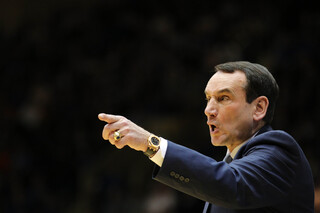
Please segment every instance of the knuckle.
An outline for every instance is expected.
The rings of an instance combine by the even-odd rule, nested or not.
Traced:
[[[103,132],[102,137],[104,140],[108,140],[108,138]]]
[[[124,146],[124,144],[120,143],[115,143],[115,145],[118,149],[122,149]]]
[[[123,122],[121,121],[125,120],[125,117],[121,116],[117,117],[119,118],[118,121],[119,122]]]
[[[122,124],[124,127],[128,127],[129,125],[129,121],[126,119],[125,118],[122,122]]]
[[[127,134],[126,136],[126,140],[131,141],[135,140],[134,139],[132,135],[131,134]]]
[[[122,133],[125,137],[126,136],[129,134],[130,130],[128,128],[124,127],[121,131],[121,135]]]
[[[102,132],[102,136],[104,140],[108,140],[108,135],[106,131],[105,130]]]

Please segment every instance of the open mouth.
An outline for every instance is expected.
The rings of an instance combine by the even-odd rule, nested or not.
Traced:
[[[211,130],[212,132],[215,131],[216,127],[215,125],[210,125]]]

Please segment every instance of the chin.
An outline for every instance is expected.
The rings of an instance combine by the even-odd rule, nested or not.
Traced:
[[[213,137],[212,135],[211,139],[211,143],[215,146],[226,146],[226,139],[225,135],[221,135],[218,137]]]
[[[215,146],[225,146],[225,144],[220,141],[215,140],[211,140],[212,145]]]

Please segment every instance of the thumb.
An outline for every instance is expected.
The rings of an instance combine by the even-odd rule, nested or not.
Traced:
[[[119,119],[120,121],[121,116],[112,115],[110,114],[100,113],[98,116],[99,120],[109,123],[113,123],[118,121]]]

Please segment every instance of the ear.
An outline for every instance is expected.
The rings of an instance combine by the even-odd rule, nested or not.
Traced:
[[[265,96],[260,96],[254,100],[253,103],[254,110],[253,111],[253,118],[255,121],[259,121],[263,119],[265,116],[268,108],[269,102],[268,98]]]

